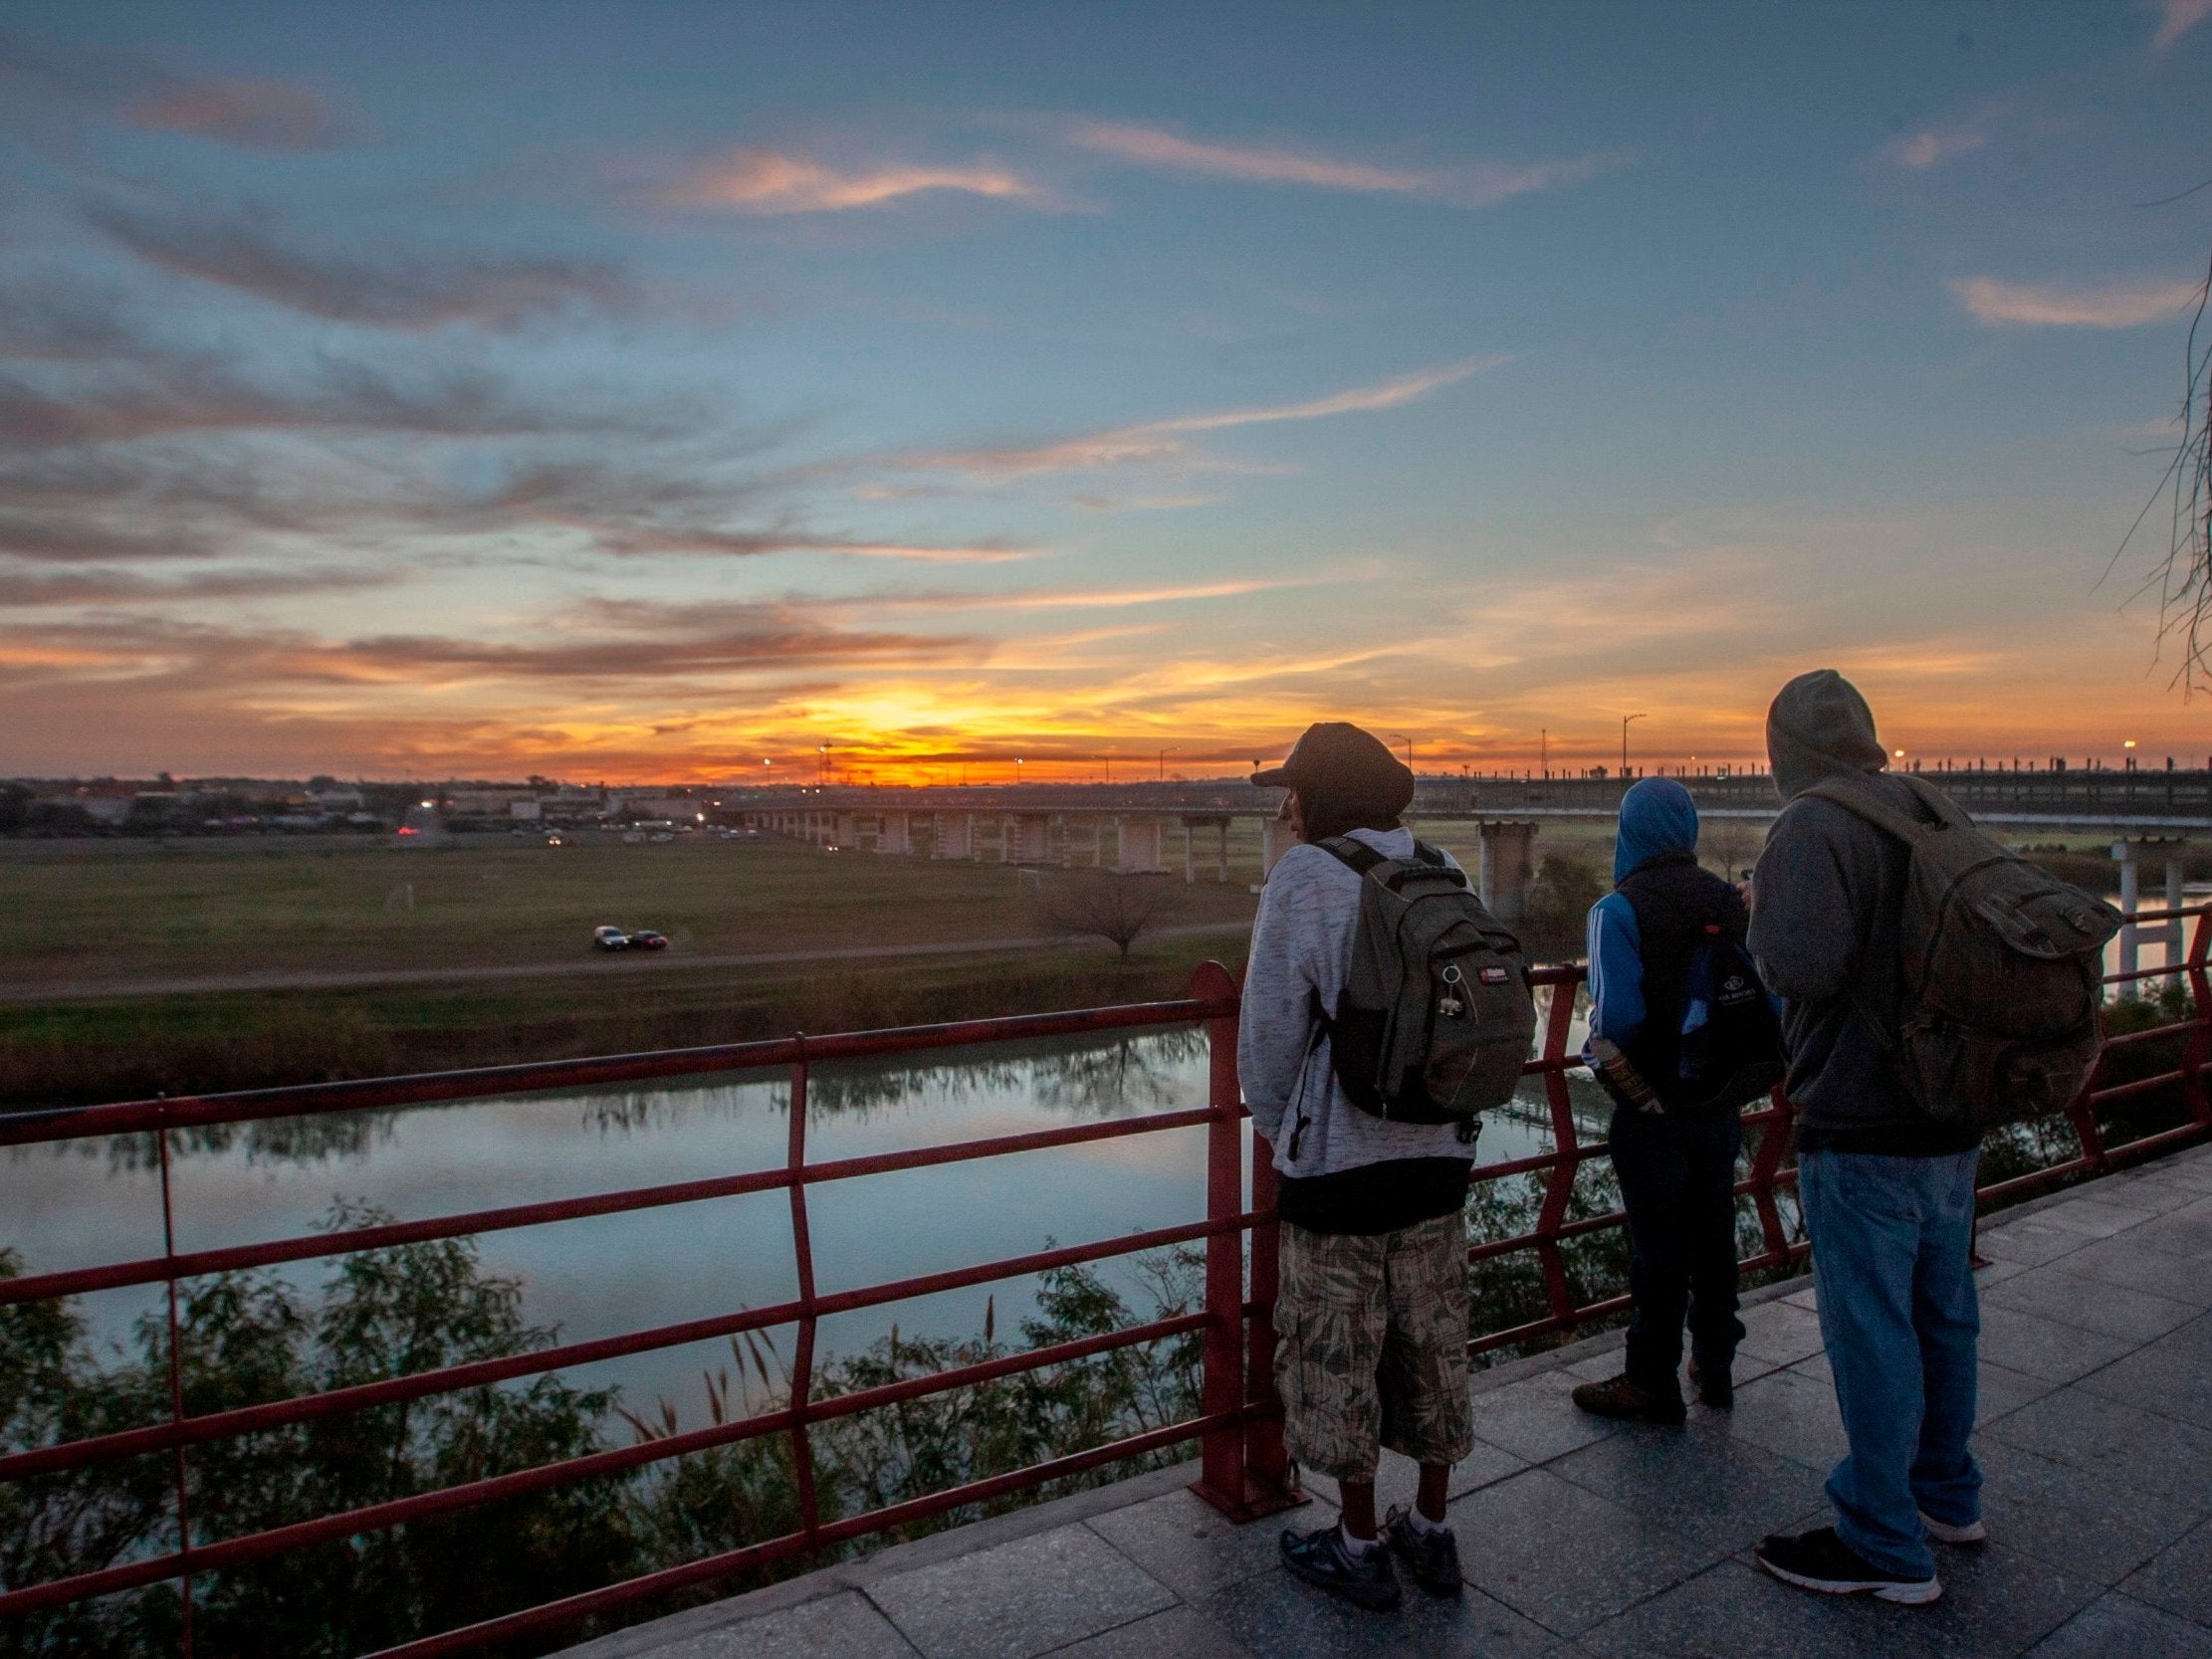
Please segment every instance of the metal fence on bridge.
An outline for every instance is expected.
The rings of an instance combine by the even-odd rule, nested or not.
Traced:
[[[135,1133],[157,1137],[165,1248],[161,1256],[0,1281],[0,1307],[135,1285],[166,1287],[170,1414],[145,1427],[0,1454],[0,1484],[144,1454],[169,1454],[179,1549],[51,1581],[0,1587],[0,1617],[15,1617],[173,1579],[182,1593],[181,1652],[192,1655],[192,1580],[278,1555],[763,1436],[787,1436],[798,1487],[800,1527],[785,1535],[387,1649],[382,1659],[465,1652],[593,1617],[1125,1460],[1196,1442],[1203,1472],[1194,1489],[1227,1514],[1245,1520],[1290,1502],[1272,1373],[1276,1180],[1263,1142],[1247,1164],[1235,1062],[1236,982],[1210,962],[1180,1000],[1052,1014],[68,1110],[0,1121],[0,1144],[21,1145]],[[394,1246],[774,1190],[787,1194],[798,1294],[786,1302],[199,1415],[185,1413],[176,1321],[180,1281]],[[788,1072],[787,1154],[780,1165],[681,1182],[219,1248],[178,1250],[171,1211],[170,1137],[182,1129],[768,1068]],[[194,1445],[617,1357],[786,1325],[798,1332],[787,1394],[775,1410],[247,1535],[203,1540],[192,1529],[187,1458]],[[1207,1129],[1207,1211],[1187,1223],[858,1288],[819,1289],[808,1228],[808,1192],[829,1182],[1202,1126]],[[1211,1042],[1208,1105],[869,1156],[810,1159],[806,1103],[810,1068],[829,1062],[1198,1023]],[[825,1518],[816,1493],[809,1432],[840,1417],[1148,1343],[1204,1333],[1200,1413],[1180,1422],[864,1513]],[[814,1391],[816,1325],[830,1315],[1204,1240],[1203,1310],[832,1396]],[[1474,1351],[1566,1336],[1627,1306],[1625,1295],[1578,1303],[1563,1245],[1625,1224],[1621,1213],[1569,1217],[1576,1171],[1608,1150],[1579,1134],[1567,1087],[1569,1030],[1583,970],[1574,964],[1536,970],[1550,1006],[1527,1074],[1540,1080],[1555,1144],[1551,1151],[1476,1167],[1473,1183],[1540,1175],[1543,1199],[1533,1228],[1470,1246],[1470,1263],[1533,1252],[1546,1309],[1539,1317],[1473,1337]],[[2111,1039],[2106,1056],[2160,1041],[2182,1045],[2175,1067],[2107,1086],[2100,1074],[2068,1115],[2081,1147],[2075,1156],[1984,1189],[1984,1198],[2011,1197],[2212,1135],[2203,1068],[2212,1051],[2212,992],[2205,981],[2212,907],[2140,915],[2143,924],[2192,920],[2183,1019]],[[1760,1244],[1745,1268],[1780,1267],[1806,1249],[1786,1231],[1777,1196],[1794,1185],[1790,1107],[1780,1096],[1744,1119],[1756,1133],[1747,1176],[1737,1185],[1757,1214]],[[2187,1121],[2120,1143],[2107,1143],[2099,1111],[2155,1091],[2180,1089]],[[2163,966],[2112,981],[2168,976]]]

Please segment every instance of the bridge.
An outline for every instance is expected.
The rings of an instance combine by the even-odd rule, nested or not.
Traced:
[[[1762,1532],[1810,1522],[1837,1438],[1794,1199],[1793,1113],[1780,1096],[1749,1113],[1739,1192],[1755,1300],[1737,1408],[1670,1437],[1581,1420],[1564,1398],[1577,1379],[1609,1372],[1625,1296],[1602,1251],[1625,1217],[1591,1198],[1608,1149],[1585,1137],[1569,1089],[1577,965],[1535,971],[1544,1016],[1523,1088],[1550,1120],[1548,1147],[1475,1167],[1475,1195],[1528,1192],[1526,1225],[1509,1202],[1469,1233],[1469,1271],[1503,1273],[1477,1307],[1476,1454],[1456,1471],[1451,1501],[1469,1576],[1465,1597],[1364,1621],[1285,1582],[1272,1565],[1274,1516],[1318,1525],[1333,1495],[1286,1465],[1272,1380],[1276,1176],[1243,1118],[1235,1065],[1236,982],[1213,963],[1173,1002],[64,1110],[0,1119],[0,1146],[48,1146],[131,1137],[154,1173],[161,1253],[0,1278],[0,1313],[136,1286],[160,1288],[168,1305],[166,1410],[140,1424],[57,1420],[45,1438],[0,1449],[0,1496],[35,1506],[71,1473],[120,1463],[173,1490],[173,1531],[89,1555],[55,1545],[26,1576],[0,1585],[0,1629],[39,1630],[116,1596],[174,1586],[173,1650],[192,1659],[196,1620],[269,1594],[284,1561],[373,1559],[375,1541],[411,1526],[478,1514],[521,1528],[538,1502],[572,1486],[643,1479],[691,1456],[765,1443],[793,1474],[788,1510],[766,1509],[755,1536],[576,1590],[511,1584],[472,1622],[418,1632],[380,1652],[393,1659],[542,1646],[737,1580],[785,1577],[769,1588],[601,1637],[574,1659],[709,1659],[716,1655],[1143,1656],[1482,1652],[1557,1659],[1656,1654],[1777,1659],[1869,1652],[2065,1656],[2212,1651],[2212,1092],[2211,908],[2137,920],[2190,925],[2184,1015],[2110,1038],[2084,1098],[2015,1140],[1984,1185],[1987,1316],[1981,1441],[1997,1543],[1944,1562],[1951,1594],[1932,1612],[1816,1601],[1754,1576],[1742,1554]],[[761,1193],[787,1199],[794,1294],[773,1306],[707,1308],[683,1322],[357,1378],[292,1397],[211,1398],[187,1390],[177,1308],[186,1288],[216,1276]],[[617,1084],[766,1074],[787,1081],[787,1155],[777,1164],[291,1236],[179,1240],[170,1214],[171,1138],[259,1122]],[[226,1445],[692,1343],[781,1329],[797,1334],[781,1387],[696,1427],[491,1467],[465,1459],[437,1486],[338,1511],[209,1524]],[[827,1187],[1181,1130],[1198,1134],[1204,1204],[1185,1222],[860,1285],[823,1282],[810,1241],[809,1206]],[[821,1066],[1063,1037],[1179,1029],[1201,1031],[1210,1053],[1205,1101],[892,1151],[822,1157],[809,1140],[808,1081]],[[843,1423],[1181,1340],[1197,1345],[1195,1393],[1164,1417],[1139,1413],[887,1493],[839,1502],[823,1492],[819,1447]],[[1179,1245],[1204,1255],[1198,1303],[1133,1324],[824,1391],[816,1332],[831,1317]],[[1136,1477],[886,1550],[859,1552],[1119,1470]],[[1392,1466],[1385,1497],[1403,1497],[1410,1471]]]

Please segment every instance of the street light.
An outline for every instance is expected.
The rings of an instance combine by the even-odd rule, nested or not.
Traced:
[[[1159,779],[1164,782],[1165,774],[1165,754],[1179,751],[1179,746],[1170,746],[1160,749],[1159,754]]]
[[[1621,773],[1625,782],[1628,776],[1629,759],[1629,726],[1634,720],[1648,718],[1644,713],[1624,715],[1622,725],[1622,750]]]
[[[1414,743],[1412,738],[1402,733],[1393,734],[1395,739],[1406,744],[1407,766],[1410,773],[1414,770]]]

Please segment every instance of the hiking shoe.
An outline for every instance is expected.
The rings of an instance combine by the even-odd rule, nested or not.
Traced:
[[[1591,1414],[1619,1420],[1666,1425],[1680,1425],[1686,1420],[1686,1408],[1677,1388],[1666,1394],[1649,1388],[1624,1373],[1606,1381],[1581,1384],[1572,1391],[1572,1402],[1580,1409]]]
[[[1871,1594],[1882,1601],[1921,1606],[1939,1599],[1943,1588],[1935,1575],[1915,1579],[1884,1570],[1866,1560],[1842,1541],[1833,1527],[1826,1527],[1798,1535],[1771,1535],[1764,1539],[1754,1554],[1758,1565],[1777,1578],[1801,1588],[1829,1594]]]
[[[1296,1577],[1371,1611],[1386,1611],[1399,1606],[1403,1594],[1390,1561],[1390,1551],[1380,1546],[1355,1558],[1345,1548],[1339,1526],[1334,1524],[1306,1533],[1285,1530],[1280,1537],[1280,1553],[1286,1566]]]
[[[1710,1370],[1703,1368],[1693,1356],[1688,1363],[1688,1378],[1700,1401],[1710,1409],[1732,1409],[1733,1401],[1732,1370],[1726,1364]]]
[[[1415,1526],[1409,1511],[1391,1509],[1382,1532],[1389,1551],[1403,1560],[1418,1586],[1428,1594],[1438,1596],[1461,1595],[1464,1586],[1454,1535],[1447,1526],[1426,1531]]]
[[[1919,1518],[1930,1538],[1939,1543],[1954,1546],[1973,1546],[1987,1543],[1990,1535],[1985,1521],[1978,1519],[1962,1526],[1947,1524],[1934,1519],[1922,1511]]]

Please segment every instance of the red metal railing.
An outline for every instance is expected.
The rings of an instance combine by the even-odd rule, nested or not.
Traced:
[[[1202,1473],[1195,1490],[1242,1520],[1294,1503],[1272,1383],[1276,1179],[1265,1142],[1254,1142],[1248,1203],[1235,1048],[1236,982],[1218,964],[1207,963],[1180,1001],[187,1099],[127,1103],[0,1119],[0,1146],[141,1132],[158,1138],[164,1247],[160,1257],[0,1280],[0,1306],[130,1285],[163,1284],[167,1302],[170,1418],[139,1428],[0,1455],[0,1482],[164,1451],[171,1454],[179,1547],[171,1553],[0,1592],[0,1614],[17,1616],[171,1579],[183,1588],[182,1650],[190,1659],[192,1579],[291,1551],[772,1434],[788,1437],[798,1489],[799,1529],[776,1538],[385,1650],[385,1659],[475,1650],[1144,1454],[1198,1441]],[[184,1413],[177,1309],[180,1280],[390,1246],[774,1190],[788,1195],[798,1295],[782,1303],[195,1416]],[[179,1128],[781,1067],[790,1077],[787,1147],[778,1168],[229,1247],[178,1251],[170,1208],[169,1137]],[[187,1452],[211,1440],[785,1324],[799,1333],[782,1405],[740,1419],[244,1536],[196,1543],[188,1509]],[[1207,1213],[1190,1223],[828,1293],[816,1285],[806,1196],[815,1185],[1198,1126],[1207,1129]],[[1211,1042],[1207,1106],[882,1154],[815,1161],[806,1150],[810,1068],[831,1062],[1198,1022]],[[856,1413],[1194,1332],[1204,1334],[1201,1412],[1188,1420],[861,1514],[824,1519],[816,1489],[810,1430]],[[1205,1310],[824,1398],[814,1398],[816,1327],[827,1316],[1204,1239]],[[1576,1173],[1608,1147],[1581,1138],[1569,1091],[1569,1034],[1582,968],[1569,964],[1535,971],[1547,1005],[1539,1054],[1525,1070],[1541,1080],[1554,1149],[1475,1168],[1474,1183],[1541,1174],[1542,1199],[1531,1231],[1471,1246],[1470,1263],[1533,1251],[1540,1269],[1544,1314],[1473,1339],[1475,1351],[1571,1333],[1626,1306],[1625,1295],[1578,1303],[1563,1245],[1623,1225],[1620,1211],[1569,1219]],[[2140,923],[2195,920],[2186,964],[2188,1018],[2113,1039],[2107,1053],[2179,1038],[2179,1065],[2158,1075],[2092,1089],[2070,1113],[2080,1155],[1985,1190],[2007,1197],[2212,1135],[2212,1105],[2201,1076],[2212,1049],[2206,964],[2212,918],[2202,909],[2140,916]],[[1745,1268],[1779,1267],[1806,1250],[1785,1225],[1777,1195],[1793,1184],[1790,1108],[1780,1097],[1744,1118],[1757,1135],[1741,1192],[1752,1199],[1762,1243]],[[2189,1122],[2118,1145],[2106,1142],[2097,1109],[2139,1094],[2179,1087]],[[2111,978],[2149,979],[2175,972],[2163,967]]]

